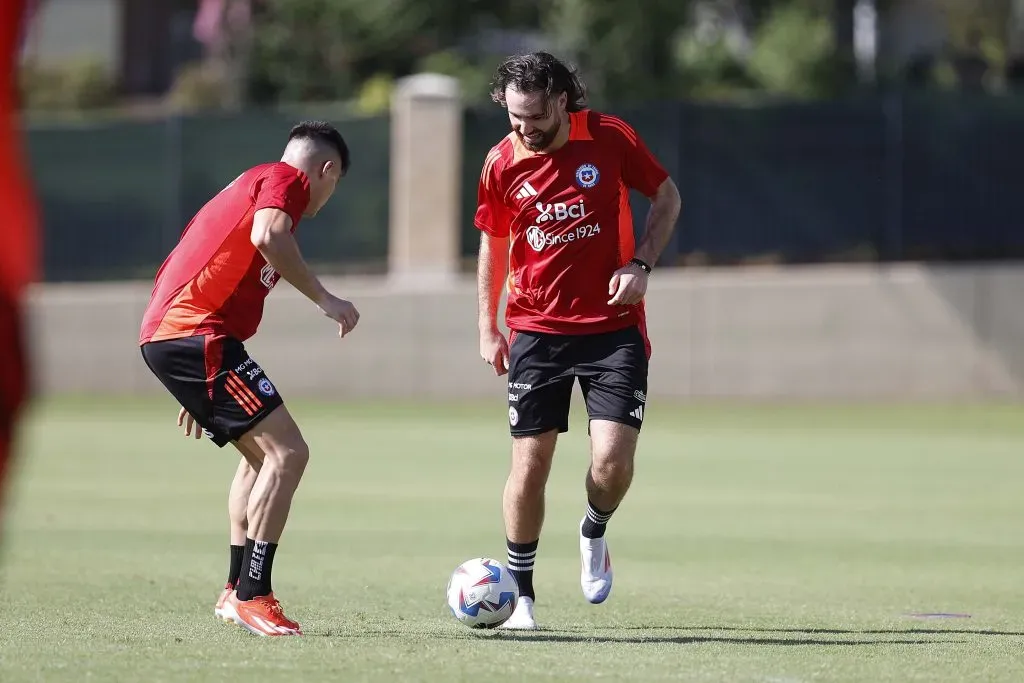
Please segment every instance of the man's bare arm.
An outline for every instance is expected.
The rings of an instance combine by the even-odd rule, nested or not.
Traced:
[[[482,231],[478,259],[478,323],[481,334],[498,329],[497,314],[502,288],[507,275],[508,261],[508,238],[496,238]]]
[[[255,213],[251,235],[251,242],[257,248],[267,261],[281,276],[309,299],[321,307],[330,295],[304,261],[292,232],[292,220],[286,212],[276,208],[264,208]]]
[[[653,199],[647,218],[645,231],[635,251],[635,257],[653,267],[673,234],[681,207],[681,198],[677,187],[671,178],[667,178],[658,189]]]

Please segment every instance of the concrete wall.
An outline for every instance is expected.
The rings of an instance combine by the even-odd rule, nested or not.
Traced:
[[[835,266],[781,269],[656,271],[648,298],[650,330],[654,347],[649,394],[656,398],[833,399],[972,399],[1024,396],[1024,267],[910,267]],[[403,289],[391,279],[327,280],[330,289],[355,301],[363,316],[354,334],[339,340],[332,323],[283,281],[269,298],[263,326],[248,348],[286,395],[366,399],[383,397],[453,399],[501,396],[503,383],[477,355],[475,283],[469,278],[427,289]],[[148,297],[150,284],[40,286],[31,294],[32,345],[37,363],[37,388],[43,393],[150,393],[162,390],[143,364],[136,343],[140,318]]]

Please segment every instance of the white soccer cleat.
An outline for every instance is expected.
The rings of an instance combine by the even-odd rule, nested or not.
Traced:
[[[518,601],[515,609],[510,617],[498,627],[499,629],[514,630],[539,630],[533,614],[534,605],[534,600],[528,597],[521,597]]]
[[[224,588],[215,605],[214,613],[216,618],[227,623],[234,624],[237,615],[234,607],[234,603],[230,599],[234,591],[233,585],[229,584]]]
[[[613,574],[608,545],[604,538],[588,539],[582,535],[582,523],[581,521],[580,530],[581,576],[581,586],[584,596],[590,603],[599,604],[605,601],[609,595],[612,587]]]

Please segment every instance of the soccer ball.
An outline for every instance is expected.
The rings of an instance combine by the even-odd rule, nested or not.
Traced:
[[[506,567],[496,560],[489,558],[476,558],[467,561],[458,566],[451,575],[447,588],[447,602],[455,618],[463,624],[473,629],[486,629],[498,627],[509,618],[515,609],[519,596],[519,588],[514,578]]]

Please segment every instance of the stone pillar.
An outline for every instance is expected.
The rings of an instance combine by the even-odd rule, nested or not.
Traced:
[[[456,278],[459,271],[463,116],[459,82],[451,77],[435,74],[417,74],[402,79],[396,84],[391,105],[390,203],[388,268],[390,279],[395,283],[420,287],[446,283]]]

